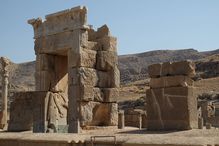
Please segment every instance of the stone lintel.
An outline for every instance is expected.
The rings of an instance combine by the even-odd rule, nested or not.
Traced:
[[[83,9],[86,13],[87,12],[87,8],[84,6],[78,6],[76,7],[72,7],[74,8],[64,10],[51,14],[46,15],[45,17],[46,19],[50,19],[50,18],[59,16],[64,15],[68,13],[70,13],[78,11],[83,11]]]
[[[34,38],[44,37],[49,35],[53,35],[59,33],[67,31],[71,31],[77,29],[91,29],[89,28],[91,27],[86,25],[87,21],[87,8],[85,7],[79,6],[71,9],[68,9],[55,13],[47,15],[46,16],[44,21],[43,22],[41,18],[27,20],[29,21],[27,22],[32,25],[34,29]]]

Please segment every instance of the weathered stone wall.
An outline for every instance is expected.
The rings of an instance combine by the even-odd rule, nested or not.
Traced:
[[[147,124],[149,130],[181,130],[188,129],[197,128],[198,121],[197,106],[197,97],[194,96],[193,89],[193,80],[191,79],[195,74],[195,66],[193,62],[187,61],[180,62],[172,62],[174,63],[169,62],[160,64],[155,64],[148,67],[150,77],[152,77],[149,84],[151,88],[146,91],[146,99],[147,117],[148,121]]]
[[[66,125],[69,125],[69,132],[79,132],[81,126],[98,126],[103,125],[107,126],[111,125],[115,126],[118,122],[117,99],[119,95],[118,87],[120,86],[120,74],[118,68],[117,43],[116,38],[111,36],[108,27],[105,25],[100,28],[96,31],[89,25],[87,25],[87,9],[84,7],[78,7],[45,16],[47,20],[43,21],[40,18],[27,21],[34,27],[35,48],[36,58],[36,91],[49,91],[55,93],[65,93],[68,101],[68,119]]]
[[[10,118],[9,122],[8,131],[23,131],[32,130],[35,125],[40,125],[37,123],[38,121],[33,122],[35,118],[36,119],[39,119],[40,114],[40,110],[44,110],[45,109],[41,109],[36,105],[38,100],[39,102],[41,98],[42,99],[45,99],[47,93],[45,92],[18,92],[13,95],[14,100],[13,101],[11,104],[10,109]],[[45,124],[41,125],[44,126],[44,125]]]
[[[24,131],[33,130],[33,132],[49,132],[52,130],[57,130],[52,132],[66,132],[67,128],[66,123],[67,119],[66,114],[67,116],[67,103],[62,99],[64,98],[62,94],[58,93],[49,92],[43,91],[34,91],[32,92],[18,92],[13,95],[14,100],[11,104],[10,113],[10,119],[8,129],[8,131]],[[60,123],[58,124],[60,125],[56,125],[56,122]],[[49,121],[49,123],[47,122],[45,121]],[[55,126],[55,128],[53,127],[51,126]]]

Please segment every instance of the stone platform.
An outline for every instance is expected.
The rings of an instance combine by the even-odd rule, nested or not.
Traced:
[[[205,129],[201,130],[197,129],[184,131],[171,131],[157,132],[153,131],[141,130],[134,128],[128,127],[122,130],[120,130],[110,127],[112,128],[106,128],[94,130],[85,130],[80,134],[49,134],[43,133],[45,134],[37,134],[29,132],[13,133],[4,132],[0,132],[0,146],[92,146],[92,142],[91,139],[93,139],[93,146],[115,146],[113,145],[122,146],[181,146],[219,146],[219,129],[211,129],[209,130]]]

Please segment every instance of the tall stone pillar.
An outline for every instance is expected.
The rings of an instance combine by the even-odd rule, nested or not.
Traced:
[[[1,57],[2,73],[1,71],[2,79],[2,112],[1,110],[2,114],[2,118],[0,120],[1,120],[0,123],[0,128],[3,129],[7,124],[7,110],[8,94],[8,77],[9,75],[8,70],[9,60],[7,58]]]
[[[68,120],[69,127],[68,132],[71,133],[79,133],[80,131],[80,114],[79,116],[80,110],[80,106],[79,108],[80,100],[80,96],[76,94],[78,91],[78,90],[71,81],[74,79],[75,80],[75,84],[79,85],[81,83],[75,78],[79,78],[79,76],[75,76],[75,74],[74,72],[79,70],[81,65],[81,60],[80,62],[81,56],[81,47],[83,44],[83,37],[87,35],[85,30],[82,29],[84,28],[81,28],[73,30],[73,35],[72,33],[73,39],[72,47],[68,52],[68,69],[69,75],[68,73],[69,83],[69,88],[68,92],[69,97]]]

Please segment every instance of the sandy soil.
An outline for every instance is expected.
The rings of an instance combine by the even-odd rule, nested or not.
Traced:
[[[77,143],[77,142],[81,141],[82,142],[86,142],[84,141],[90,142],[91,136],[103,136],[101,137],[96,137],[96,141],[112,142],[114,141],[114,137],[113,136],[115,136],[118,143],[122,143],[126,145],[129,144],[137,144],[141,145],[148,144],[175,144],[198,145],[215,144],[219,144],[219,130],[217,129],[209,129],[211,130],[203,129],[196,129],[184,131],[168,131],[158,132],[154,131],[140,130],[135,128],[127,127],[126,128],[122,130],[116,129],[112,127],[106,127],[106,128],[95,130],[84,131],[80,134],[34,134],[29,132],[15,133],[0,133],[0,141],[4,139],[8,139],[12,140],[19,139],[32,141],[30,140],[39,141],[66,141],[70,142],[73,141]],[[103,137],[105,136],[111,136],[113,137]]]

